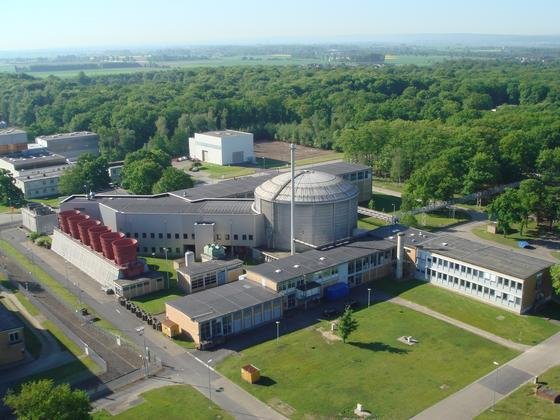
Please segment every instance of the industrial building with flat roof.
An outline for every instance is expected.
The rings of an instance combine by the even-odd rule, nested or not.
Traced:
[[[195,133],[194,137],[189,138],[189,151],[191,159],[196,159],[205,162],[221,165],[226,165],[247,163],[251,163],[255,161],[254,149],[253,134],[232,130],[219,130],[202,133]]]
[[[82,132],[76,132],[39,136],[35,140],[36,144],[49,150],[50,152],[58,154],[70,161],[75,161],[82,155],[87,153],[99,156],[98,136],[96,133],[84,131]]]
[[[34,198],[51,196],[59,194],[58,185],[59,179],[63,172],[69,165],[64,157],[50,152],[44,149],[30,149],[0,157],[0,168],[8,170],[15,179],[15,184],[24,194],[25,198]]]
[[[177,325],[180,333],[188,333],[197,345],[206,341],[215,340],[221,337],[226,337],[246,331],[269,322],[282,318],[282,297],[278,294],[257,283],[247,280],[240,280],[234,282],[183,297],[166,303],[166,318]]]
[[[0,156],[2,155],[19,152],[27,149],[27,133],[22,130],[14,128],[2,128],[0,131]]]
[[[409,273],[416,278],[505,309],[518,313],[525,313],[538,307],[551,298],[552,290],[549,270],[553,263],[510,250],[505,249],[464,239],[451,234],[434,234],[400,225],[381,227],[371,232],[374,236],[395,242],[399,233],[403,234],[404,246],[407,252]]]

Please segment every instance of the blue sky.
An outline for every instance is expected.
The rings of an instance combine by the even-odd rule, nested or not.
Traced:
[[[554,0],[366,0],[196,0],[0,0],[2,18],[0,22],[0,50],[103,46],[176,45],[249,42],[300,41],[372,35],[442,33],[510,34],[529,35],[559,35],[560,1]]]

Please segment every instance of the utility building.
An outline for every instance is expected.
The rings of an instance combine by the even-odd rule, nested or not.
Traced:
[[[248,163],[254,162],[253,134],[231,130],[221,130],[202,133],[196,133],[193,137],[189,138],[189,152],[191,159],[196,159],[205,162],[221,165],[226,165]]]
[[[95,132],[77,132],[56,134],[36,137],[35,142],[40,146],[45,148],[51,152],[63,156],[70,161],[75,161],[83,154],[89,153],[95,156],[99,155],[98,136]]]

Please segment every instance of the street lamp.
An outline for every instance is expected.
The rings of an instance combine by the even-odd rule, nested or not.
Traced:
[[[210,363],[212,362],[212,358],[207,361],[208,371],[208,380],[209,398],[211,402],[212,400],[211,381],[211,368]]]
[[[147,378],[149,375],[148,368],[147,351],[145,335],[145,330],[144,326],[140,326],[135,329],[138,334],[138,335],[143,337],[144,367],[145,377]]]
[[[493,361],[493,365],[496,366],[495,371],[495,383],[493,395],[493,402],[491,411],[494,412],[495,405],[496,401],[496,391],[498,380],[498,369],[499,363],[495,361]]]
[[[279,329],[280,321],[277,320],[276,323],[276,341],[278,345],[279,339]]]
[[[366,289],[368,290],[368,305],[367,303],[368,308],[370,307],[371,297],[371,288]]]
[[[166,247],[165,246],[164,251],[166,263],[166,271],[165,269],[166,277],[166,283],[168,289],[169,287],[169,274],[167,270],[168,256],[168,248]]]

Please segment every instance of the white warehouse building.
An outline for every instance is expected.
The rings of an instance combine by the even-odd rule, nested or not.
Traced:
[[[202,133],[195,133],[194,137],[189,138],[189,152],[191,159],[196,159],[205,162],[221,165],[226,165],[246,163],[251,163],[255,161],[253,142],[253,134],[231,130],[221,130]]]

